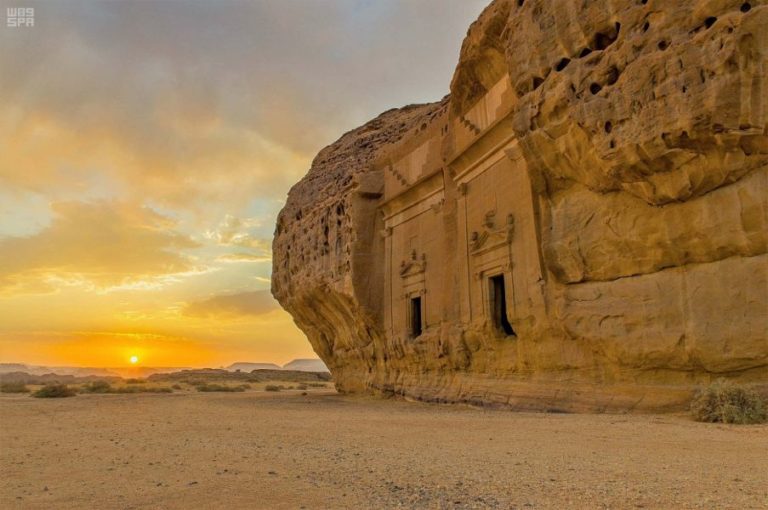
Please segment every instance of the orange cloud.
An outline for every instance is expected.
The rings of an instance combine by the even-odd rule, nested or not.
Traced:
[[[184,313],[189,316],[206,318],[217,317],[230,317],[262,315],[279,308],[276,302],[268,290],[257,291],[218,295],[201,301],[191,303],[185,308]]]
[[[174,221],[148,208],[133,203],[117,202],[69,202],[52,204],[54,216],[50,225],[36,234],[28,237],[11,237],[0,239],[0,289],[7,291],[52,289],[65,286],[90,285],[97,288],[126,285],[135,285],[160,278],[199,270],[190,258],[179,251],[200,246],[188,237],[173,231]]]

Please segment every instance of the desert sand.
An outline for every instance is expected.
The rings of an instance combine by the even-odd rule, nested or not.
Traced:
[[[768,426],[730,426],[697,423],[682,415],[599,415],[519,413],[368,398],[343,397],[325,389],[305,396],[298,392],[192,393],[121,395],[82,395],[69,399],[43,400],[20,395],[0,395],[0,506],[5,509],[77,509],[413,508],[768,508]]]

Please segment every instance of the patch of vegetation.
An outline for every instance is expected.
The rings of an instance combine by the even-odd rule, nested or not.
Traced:
[[[202,392],[242,392],[251,387],[244,384],[242,385],[232,386],[220,384],[210,383],[211,384],[205,383],[196,386],[197,391]]]
[[[30,391],[24,383],[18,382],[7,382],[0,384],[0,392],[5,393],[26,393]]]
[[[309,385],[301,383],[303,384],[297,384],[296,388],[300,390],[307,390]]]
[[[174,390],[181,390],[183,389],[181,385],[179,384],[174,384],[170,387]]]
[[[691,411],[694,417],[698,421],[715,423],[746,424],[765,423],[768,419],[768,406],[756,392],[723,379],[716,381],[706,388],[697,393],[691,404]]]
[[[172,393],[172,388],[166,387],[136,386],[114,387],[105,381],[95,381],[85,385],[81,388],[81,392],[85,393],[108,394],[124,394],[147,393]]]
[[[173,392],[172,388],[168,387],[147,387],[127,386],[124,387],[113,388],[110,393],[121,394],[150,393],[171,393]]]
[[[81,388],[81,392],[88,393],[109,393],[113,392],[113,388],[108,382],[104,381],[94,381],[90,383],[85,385]]]
[[[68,386],[61,384],[50,384],[43,387],[32,394],[33,397],[40,398],[61,398],[72,397],[76,395],[76,391]]]
[[[265,391],[272,392],[278,392],[282,390],[283,389],[282,386],[274,385],[266,385],[265,387]]]
[[[126,380],[126,384],[145,384],[147,380],[135,378],[130,378]]]
[[[317,388],[325,388],[328,386],[324,383],[308,383],[309,388],[310,387]]]

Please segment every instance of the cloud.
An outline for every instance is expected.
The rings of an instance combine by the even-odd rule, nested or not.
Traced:
[[[306,171],[313,155],[340,134],[391,107],[419,101],[439,99],[446,91],[466,27],[488,0],[437,0],[373,2],[360,0],[274,2],[265,0],[214,2],[191,0],[182,7],[172,2],[98,2],[75,0],[64,3],[46,2],[37,3],[35,30],[0,30],[0,69],[4,70],[0,88],[0,182],[51,195],[94,185],[88,177],[96,171],[114,185],[122,196],[149,198],[171,206],[205,211],[241,207],[254,197],[279,197]]]
[[[0,239],[0,288],[6,291],[43,291],[69,286],[91,286],[95,288],[105,288],[117,286],[139,286],[182,274],[203,270],[194,264],[193,259],[181,251],[200,246],[190,238],[174,231],[175,222],[149,208],[127,202],[64,202],[52,204],[53,217],[50,224],[38,233],[25,237],[8,237]]]
[[[205,232],[205,237],[215,241],[222,246],[231,246],[249,248],[253,249],[259,256],[270,256],[271,252],[271,239],[256,236],[254,231],[262,226],[262,221],[258,218],[239,218],[231,215],[227,215],[217,228]]]
[[[245,253],[232,253],[223,255],[216,258],[216,262],[235,263],[250,263],[271,262],[272,258],[271,256],[260,255],[256,255]]]
[[[219,317],[225,318],[262,315],[278,308],[278,304],[267,290],[256,291],[217,295],[201,301],[189,303],[184,310],[185,315],[203,318]]]

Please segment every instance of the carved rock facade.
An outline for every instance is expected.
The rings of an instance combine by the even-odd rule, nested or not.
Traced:
[[[517,408],[574,410],[673,409],[686,403],[694,386],[722,376],[768,384],[768,6],[765,1],[695,0],[680,3],[657,0],[608,0],[601,2],[495,0],[469,29],[448,98],[438,103],[388,111],[320,152],[306,177],[292,189],[278,220],[274,243],[273,294],[290,313],[330,369],[341,391],[398,394],[422,400],[506,405]]]

